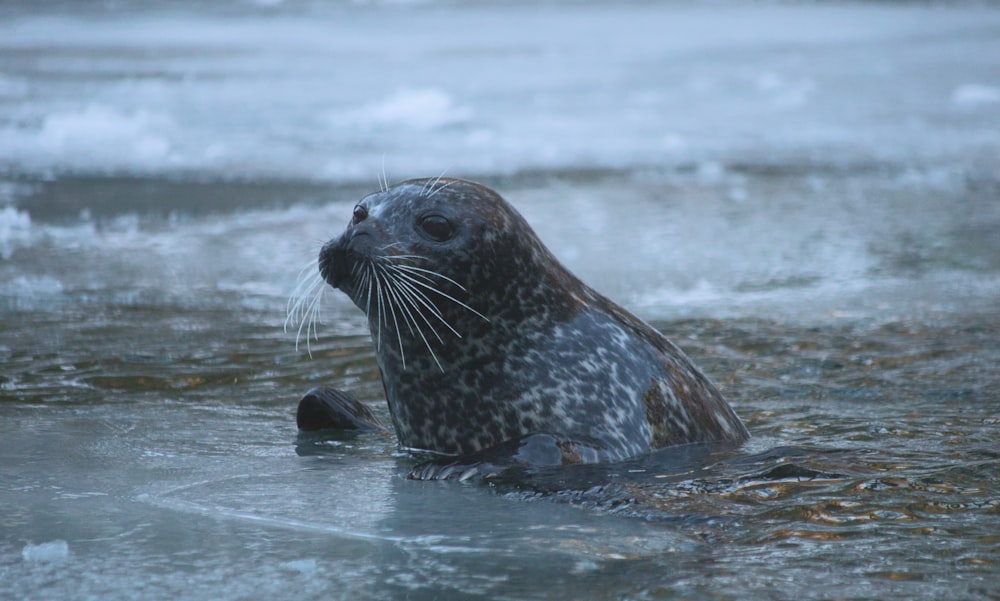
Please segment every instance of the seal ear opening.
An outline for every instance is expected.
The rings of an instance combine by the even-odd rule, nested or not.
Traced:
[[[330,429],[360,431],[376,431],[385,429],[367,406],[346,392],[326,387],[319,387],[311,390],[299,401],[296,418],[298,428],[302,431],[313,431]]]

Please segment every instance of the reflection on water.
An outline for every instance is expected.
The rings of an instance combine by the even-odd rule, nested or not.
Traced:
[[[295,352],[293,336],[281,331],[283,298],[240,305],[241,292],[219,305],[138,299],[49,305],[6,313],[4,324],[2,429],[0,587],[11,598],[52,598],[88,594],[238,598],[298,590],[304,597],[421,598],[458,594],[488,598],[733,597],[787,598],[870,597],[872,592],[929,598],[995,595],[1000,521],[996,435],[1000,420],[999,348],[996,313],[950,312],[931,320],[834,319],[806,324],[750,317],[656,321],[718,380],[755,437],[741,449],[686,446],[620,465],[531,472],[490,487],[402,480],[414,460],[397,451],[391,436],[372,434],[328,438],[296,436],[293,413],[297,395],[318,383],[348,387],[386,416],[371,351],[358,319],[324,325],[311,357]],[[66,554],[36,553],[38,544],[66,542]]]
[[[32,224],[0,269],[4,279],[0,387],[1,504],[0,591],[11,598],[55,598],[86,594],[235,598],[298,591],[305,597],[428,598],[458,594],[488,598],[685,597],[827,598],[832,586],[839,596],[995,596],[1000,520],[996,434],[1000,422],[997,266],[990,232],[1000,231],[994,196],[966,184],[931,192],[857,174],[808,191],[800,175],[738,176],[755,209],[725,199],[724,186],[681,174],[604,174],[509,182],[503,192],[522,208],[557,255],[586,279],[652,320],[718,381],[754,436],[743,448],[687,447],[667,450],[620,465],[526,472],[491,487],[403,480],[413,462],[388,435],[297,436],[292,413],[299,394],[319,384],[347,388],[388,419],[362,315],[332,291],[309,356],[283,328],[285,304],[300,267],[351,212],[348,192],[332,190],[338,201],[319,205],[307,194],[287,208],[165,218],[153,214]],[[939,208],[942,197],[974,209],[969,215]],[[609,202],[624,190],[634,202],[624,214]],[[212,184],[208,193],[240,195],[244,187]],[[802,212],[796,200],[825,205],[824,213]],[[684,283],[692,271],[702,272],[702,283]],[[80,184],[77,194],[99,193]]]

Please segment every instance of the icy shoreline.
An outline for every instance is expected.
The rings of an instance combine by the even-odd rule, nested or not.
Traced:
[[[37,177],[72,175],[132,175],[144,177],[358,181],[373,177],[384,164],[405,177],[440,173],[511,174],[527,170],[614,169],[703,163],[885,163],[904,166],[964,164],[995,171],[1000,153],[1000,86],[993,57],[1000,55],[1000,11],[980,7],[876,4],[719,6],[625,4],[456,6],[431,2],[410,7],[316,6],[306,14],[281,4],[265,11],[236,4],[228,14],[129,6],[112,13],[13,15],[0,24],[0,172]]]

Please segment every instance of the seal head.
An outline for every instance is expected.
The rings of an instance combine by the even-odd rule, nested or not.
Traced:
[[[617,461],[664,446],[707,441],[743,441],[749,433],[715,387],[666,337],[581,282],[547,250],[521,215],[494,191],[463,179],[410,180],[360,200],[344,233],[324,246],[319,257],[320,273],[330,285],[343,291],[366,313],[395,432],[403,447],[476,458],[467,465],[542,464]],[[416,477],[442,477],[441,470],[416,470]],[[490,456],[491,449],[502,449],[501,457]]]

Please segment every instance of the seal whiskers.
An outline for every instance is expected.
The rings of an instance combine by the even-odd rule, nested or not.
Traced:
[[[392,266],[402,272],[409,272],[399,274],[413,284],[429,290],[458,305],[474,314],[489,323],[490,319],[478,311],[451,295],[437,288],[430,283],[417,279],[425,274],[438,277],[454,285],[464,292],[467,292],[466,288],[454,280],[437,272],[413,266],[396,264]],[[417,274],[417,278],[409,275],[411,273]]]
[[[547,250],[521,215],[495,192],[472,182],[443,178],[408,181],[388,187],[387,177],[380,177],[380,191],[358,201],[345,232],[325,244],[319,256],[319,270],[325,282],[347,294],[367,316],[384,389],[400,447],[453,455],[413,469],[412,478],[488,478],[514,466],[618,461],[665,446],[706,442],[740,443],[750,435],[714,384],[674,345],[659,332],[580,281]],[[312,282],[305,283],[293,308],[314,318],[319,302]],[[326,395],[326,404],[337,410],[347,403],[339,395]],[[305,324],[307,335],[315,330],[315,320]]]
[[[389,189],[389,184],[385,166],[385,156],[383,153],[381,167],[381,172],[377,175],[380,191],[384,192]]]
[[[402,327],[419,338],[442,374],[444,369],[424,329],[428,330],[438,343],[445,344],[444,339],[432,321],[438,322],[459,339],[463,335],[451,324],[425,291],[433,292],[488,321],[486,317],[460,300],[436,287],[434,278],[450,283],[465,293],[465,288],[456,281],[435,271],[394,262],[404,260],[417,260],[422,257],[411,255],[400,255],[392,257],[380,256],[353,265],[349,275],[358,282],[358,289],[364,298],[364,311],[370,325],[374,319],[376,348],[381,348],[382,324],[389,328],[390,320],[396,335],[401,361],[405,369],[406,361]],[[298,323],[296,331],[296,350],[304,333],[310,357],[312,339],[318,340],[318,325],[321,320],[321,303],[326,283],[319,271],[314,271],[316,263],[311,261],[300,273],[299,280],[288,301],[284,329],[287,333],[290,324]],[[374,315],[372,300],[375,296]]]
[[[399,280],[382,264],[382,272],[385,277],[386,287],[389,295],[390,307],[395,322],[395,306],[399,307],[401,316],[411,335],[415,333],[419,336],[436,364],[443,374],[444,370],[419,324],[413,314],[413,310],[420,314],[419,309],[401,285]],[[397,324],[397,336],[399,340],[400,356],[403,369],[407,369],[401,334]],[[437,332],[427,323],[437,337]],[[421,314],[422,318],[427,321]]]
[[[388,322],[385,317],[383,308],[384,304],[383,298],[382,285],[379,273],[375,268],[373,264],[369,263],[370,272],[375,284],[376,308],[376,324],[377,328],[376,345],[376,352],[381,351],[381,325],[384,320],[388,328]]]
[[[433,304],[431,300],[421,289],[414,285],[412,277],[404,273],[396,273],[398,278],[397,282],[406,292],[412,307],[417,308],[414,302],[424,307],[438,320],[455,335],[461,339],[462,335],[447,321],[438,308]],[[439,341],[444,342],[430,323],[425,319]],[[423,313],[419,314],[423,317]]]
[[[411,335],[415,333],[414,328],[415,323],[401,297],[396,279],[388,270],[384,264],[377,264],[377,268],[381,271],[387,294],[387,302],[393,321],[394,328],[397,334],[397,339],[399,344],[400,356],[404,371],[406,367],[405,352],[403,346],[402,332],[397,319],[397,314],[396,309],[399,308],[399,315]],[[426,344],[426,340],[417,325],[416,331]]]
[[[371,301],[373,280],[376,299],[374,319],[376,323],[376,347],[380,348],[382,322],[388,327],[390,319],[396,334],[402,368],[406,368],[406,356],[402,335],[403,325],[410,334],[418,337],[441,372],[445,371],[424,329],[425,325],[438,343],[444,344],[445,340],[433,323],[437,321],[460,340],[463,336],[450,322],[428,294],[431,292],[488,322],[488,318],[467,304],[436,286],[435,278],[450,283],[464,292],[466,288],[454,280],[435,271],[397,262],[401,260],[418,260],[422,257],[410,255],[401,255],[393,257],[380,256],[370,258],[364,262],[365,272],[358,282],[358,290],[366,294],[364,309],[370,324],[373,319]],[[356,276],[355,271],[360,262],[352,270],[352,276]]]
[[[311,346],[310,339],[314,337],[318,340],[318,324],[321,320],[321,302],[326,290],[326,283],[321,274],[315,272],[315,262],[311,261],[300,271],[297,284],[290,296],[286,308],[286,318],[283,328],[287,333],[289,325],[298,322],[298,326],[296,330],[296,352],[304,329],[306,334],[307,350],[311,357]],[[312,275],[306,274],[312,271]]]
[[[448,187],[453,183],[459,180],[449,180],[442,185],[438,185],[440,182],[443,175],[436,179],[428,188],[428,193],[423,194],[426,198],[430,199]]]
[[[428,294],[432,292],[485,320],[490,320],[466,303],[439,288],[436,282],[446,282],[466,293],[466,288],[453,279],[438,272],[400,262],[424,259],[416,255],[382,256],[357,262],[351,267],[350,277],[358,282],[357,288],[364,298],[364,311],[370,325],[374,319],[376,348],[380,350],[383,323],[395,331],[402,364],[405,370],[406,360],[402,328],[419,338],[441,372],[445,371],[425,331],[425,327],[439,344],[444,344],[445,340],[433,322],[437,322],[459,339],[463,336],[448,320]],[[321,320],[321,304],[326,284],[321,273],[315,269],[315,262],[311,261],[300,273],[297,284],[288,300],[284,329],[288,332],[289,325],[298,323],[296,331],[296,351],[301,338],[305,335],[307,350],[311,357],[311,339],[318,339],[318,325]],[[383,252],[391,250],[396,244],[383,246]],[[375,296],[374,315],[372,300]]]

